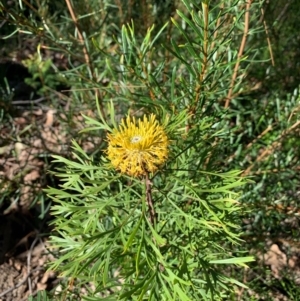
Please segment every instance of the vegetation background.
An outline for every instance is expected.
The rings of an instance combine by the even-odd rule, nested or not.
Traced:
[[[0,250],[1,262],[7,260],[7,253],[32,229],[47,236],[51,200],[42,189],[49,186],[58,187],[59,182],[56,176],[46,171],[62,168],[62,163],[52,161],[52,154],[72,158],[70,141],[74,138],[89,155],[99,159],[105,142],[98,132],[79,133],[85,126],[81,113],[93,117],[96,110],[96,97],[104,106],[99,108],[106,117],[106,103],[113,99],[118,120],[129,109],[133,111],[151,108],[151,102],[155,99],[170,112],[183,109],[195,110],[198,121],[209,118],[227,134],[209,140],[201,155],[218,171],[243,170],[243,175],[251,178],[251,182],[244,186],[240,201],[244,209],[238,217],[243,231],[243,242],[238,250],[247,250],[258,259],[242,272],[239,268],[227,267],[224,272],[248,285],[250,289],[239,289],[232,300],[300,300],[299,237],[299,200],[300,196],[299,165],[299,69],[300,43],[298,15],[300,4],[298,0],[282,1],[171,1],[114,1],[46,1],[34,0],[6,1],[0,0],[0,34],[1,38],[0,91],[1,135],[0,139],[1,171],[1,229],[7,229],[8,223],[13,231],[2,230],[3,246]],[[189,65],[193,66],[193,59],[199,60],[200,75],[196,92],[200,95],[197,104],[186,103],[174,89],[177,84],[188,95],[188,84],[193,81]],[[205,35],[198,34],[192,25],[193,16],[187,10],[191,4],[198,8],[205,21],[204,5],[208,4],[208,43],[205,47]],[[196,57],[195,49],[200,49],[201,56]],[[182,63],[180,69],[176,63],[179,59]],[[177,75],[183,81],[174,81]],[[71,287],[66,281],[62,286]],[[195,99],[192,93],[188,99]]]

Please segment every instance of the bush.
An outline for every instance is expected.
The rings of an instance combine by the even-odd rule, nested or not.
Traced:
[[[286,61],[281,57],[282,47],[287,48],[291,38],[297,4],[226,1],[196,1],[192,0],[172,1],[89,1],[88,5],[78,0],[66,5],[55,0],[48,6],[32,0],[25,5],[1,3],[2,15],[10,21],[4,27],[7,37],[13,32],[23,41],[28,33],[34,37],[31,45],[37,46],[39,56],[34,56],[26,63],[32,73],[28,83],[49,98],[58,112],[55,122],[59,124],[57,144],[65,147],[47,149],[47,155],[56,154],[49,168],[58,167],[51,175],[53,179],[59,178],[61,185],[45,190],[54,201],[52,211],[56,232],[51,238],[53,246],[58,247],[58,259],[50,266],[76,282],[76,288],[69,287],[69,296],[81,298],[80,288],[85,287],[85,299],[96,300],[100,298],[147,299],[219,300],[233,298],[238,293],[240,297],[253,298],[253,291],[265,297],[264,286],[256,275],[265,273],[265,266],[257,265],[246,273],[252,281],[250,290],[238,290],[243,281],[234,265],[243,266],[251,257],[242,257],[243,252],[254,247],[256,256],[265,251],[266,239],[276,239],[281,236],[295,238],[295,226],[283,221],[287,211],[297,213],[298,129],[299,90],[296,83],[296,73],[289,78],[287,64],[297,67],[297,62]],[[108,137],[120,129],[121,120],[129,115],[142,120],[153,113],[168,137],[168,160],[151,171],[134,178],[112,168],[107,157]],[[60,82],[68,85],[68,92],[57,101],[54,90]],[[293,46],[288,59],[297,59],[297,51]],[[282,22],[288,10],[290,17],[285,27]],[[51,74],[49,56],[55,64]],[[246,181],[245,177],[251,176],[252,181]],[[273,67],[270,58],[277,63]]]

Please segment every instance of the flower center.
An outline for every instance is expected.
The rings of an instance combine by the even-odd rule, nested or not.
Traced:
[[[133,136],[130,141],[132,143],[137,143],[142,140],[142,137],[140,136]]]

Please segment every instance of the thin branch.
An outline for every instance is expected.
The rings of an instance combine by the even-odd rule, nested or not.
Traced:
[[[0,297],[3,297],[12,291],[16,289],[25,283],[32,274],[37,271],[42,270],[44,269],[40,267],[38,267],[36,268],[32,270],[31,270],[30,274],[27,274],[24,279],[19,282],[15,286],[11,287],[8,289],[0,293]]]
[[[290,133],[300,125],[300,120],[296,122],[291,126],[291,127],[281,133],[281,135],[270,145],[258,156],[254,163],[253,163],[244,171],[242,175],[245,176],[247,176],[251,171],[255,164],[256,164],[262,161],[272,153],[272,149],[274,149],[278,148],[281,144],[281,139]]]
[[[286,12],[292,1],[290,0],[288,0],[284,7],[281,11],[279,15],[275,20],[275,22],[279,22],[282,18]]]
[[[72,5],[70,2],[70,0],[65,0],[69,11],[72,19],[78,32],[79,40],[82,43],[83,47],[84,56],[86,64],[90,67],[91,67],[90,62],[89,54],[86,46],[85,43],[83,36],[81,32],[80,27],[77,21],[77,19],[74,12]]]
[[[78,32],[79,40],[81,42],[83,46],[83,50],[85,61],[88,67],[90,68],[91,74],[94,78],[95,74],[94,73],[92,64],[91,64],[89,55],[87,47],[86,47],[84,39],[79,25],[77,21],[77,19],[72,6],[70,2],[70,0],[65,0],[72,19],[75,25]],[[105,112],[103,106],[102,98],[98,89],[94,89],[94,90],[97,95],[100,102],[100,109],[103,116],[105,120],[106,118]]]
[[[268,125],[268,127],[260,134],[251,141],[245,148],[245,149],[249,149],[254,144],[264,136],[270,131],[273,129],[272,125]],[[235,153],[231,155],[230,154],[229,158],[226,159],[226,162],[230,162],[236,155],[236,153]]]
[[[28,283],[30,294],[32,294],[32,291],[30,277],[32,274],[33,273],[38,270],[41,270],[41,268],[39,267],[35,269],[31,270],[31,266],[30,268],[31,262],[31,258],[33,249],[36,243],[39,238],[37,235],[36,237],[32,243],[30,249],[28,253],[27,260],[27,274],[24,279],[19,282],[15,286],[11,287],[4,291],[5,292],[0,293],[0,297],[3,297],[12,291],[16,289],[22,285],[27,281],[28,281]]]
[[[33,250],[34,246],[35,248],[36,243],[39,239],[39,238],[38,234],[32,243],[30,249],[28,253],[27,260],[27,275],[29,275],[27,278],[28,282],[28,286],[30,294],[31,296],[32,294],[32,288],[31,281],[30,277],[29,277],[31,273],[31,258]]]
[[[32,100],[13,100],[11,103],[14,105],[22,104],[20,105],[27,104],[36,104],[42,102],[42,101],[48,99],[45,97],[40,97],[40,98]]]
[[[26,4],[29,8],[37,14],[38,14],[38,10],[34,7],[30,4],[32,3],[30,3],[26,0],[22,0],[22,2]]]
[[[150,221],[152,225],[155,225],[156,221],[156,214],[153,202],[151,188],[152,183],[151,182],[149,179],[149,175],[147,172],[145,177],[146,193],[146,199],[147,201],[150,218]]]
[[[267,39],[268,47],[269,51],[272,64],[272,66],[275,66],[275,63],[273,54],[272,47],[271,43],[268,29],[267,24],[264,18],[264,14],[265,15],[263,7],[261,7],[261,10],[263,19],[263,23]]]
[[[249,0],[246,5],[245,19],[245,23],[243,37],[240,46],[237,59],[234,70],[228,94],[227,95],[225,106],[225,108],[228,108],[231,100],[234,86],[237,76],[241,59],[243,54],[246,43],[249,30],[250,12],[250,7],[252,3],[253,0]]]

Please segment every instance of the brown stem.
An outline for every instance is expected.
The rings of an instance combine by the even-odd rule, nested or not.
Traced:
[[[79,24],[76,16],[71,3],[70,0],[65,0],[66,3],[70,14],[73,21],[78,32],[78,35],[80,43],[83,45],[83,50],[85,62],[89,68],[94,79],[96,81],[95,75],[92,63],[91,62],[90,57],[87,46],[85,44],[84,38]],[[99,101],[100,109],[105,120],[106,118],[105,113],[103,105],[102,97],[100,93],[99,89],[95,89],[95,91],[98,97]]]
[[[283,131],[276,140],[272,142],[272,144],[265,148],[261,153],[256,159],[254,163],[253,163],[244,171],[242,175],[247,177],[255,165],[269,157],[269,156],[274,153],[272,152],[276,149],[282,144],[282,139],[295,129],[299,127],[300,123],[300,119],[299,121],[295,122],[291,127]]]
[[[38,10],[31,5],[27,0],[22,0],[22,2],[23,2],[32,10],[37,14],[38,14]]]
[[[228,108],[229,105],[232,97],[234,85],[236,80],[240,63],[240,61],[242,57],[246,43],[249,30],[250,12],[250,7],[253,0],[249,0],[246,5],[245,19],[245,23],[243,37],[240,46],[237,59],[234,70],[228,94],[226,99],[225,108]]]
[[[81,32],[77,19],[73,9],[72,5],[69,0],[65,0],[69,11],[72,19],[78,32],[78,35],[80,43],[83,45],[83,51],[86,64],[91,68],[91,72],[92,70],[90,62],[90,59],[87,47],[86,46],[84,40],[84,38]]]
[[[151,182],[149,179],[149,175],[147,171],[145,178],[146,192],[146,199],[147,201],[150,218],[150,221],[152,225],[155,225],[156,221],[156,214],[153,202],[151,188],[152,183]]]

